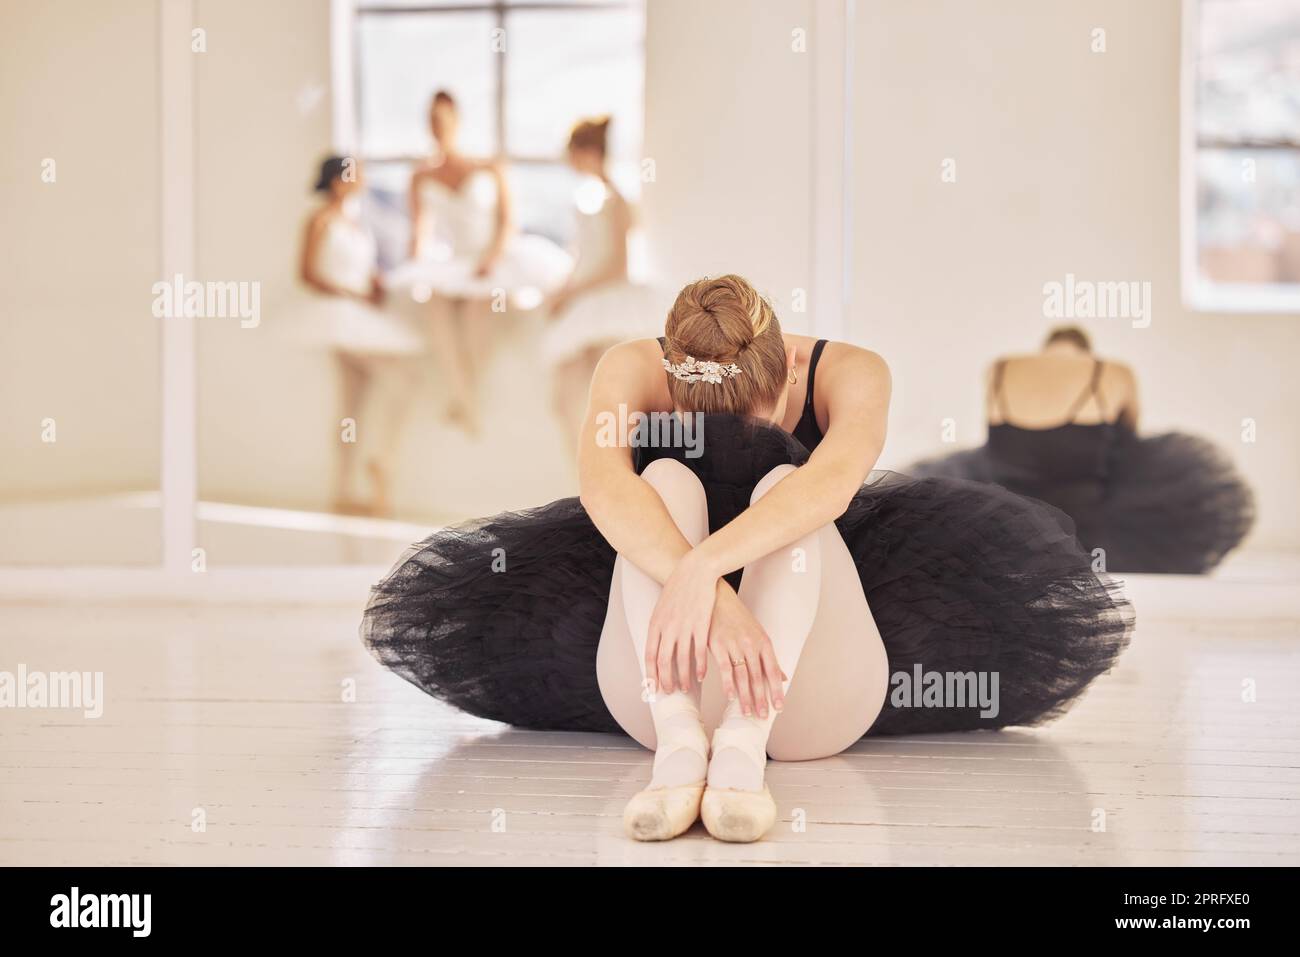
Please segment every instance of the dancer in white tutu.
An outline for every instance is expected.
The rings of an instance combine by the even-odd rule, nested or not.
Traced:
[[[673,296],[658,301],[652,288],[629,281],[628,239],[634,224],[632,208],[609,179],[606,163],[610,117],[581,120],[570,133],[567,162],[583,179],[575,193],[577,224],[575,239],[576,265],[562,288],[551,297],[547,311],[550,323],[543,337],[542,353],[553,369],[553,400],[566,437],[574,443],[587,401],[588,388],[598,360],[607,349],[624,340],[657,336]]]
[[[289,325],[291,339],[333,352],[340,375],[340,418],[358,422],[358,441],[371,450],[365,465],[370,487],[368,499],[356,495],[357,442],[340,441],[335,488],[335,510],[355,514],[389,514],[391,476],[401,425],[407,412],[411,369],[408,357],[425,352],[424,339],[402,319],[378,308],[385,298],[378,270],[375,238],[358,216],[364,181],[360,160],[335,156],[323,161],[315,188],[326,199],[308,220],[302,247],[299,276],[312,295],[292,317]],[[393,387],[383,409],[363,419],[363,410],[374,386],[382,381]]]
[[[464,155],[458,148],[460,116],[452,95],[439,90],[431,104],[430,125],[439,153],[414,169],[410,186],[411,226],[410,260],[389,275],[390,288],[412,301],[429,317],[433,348],[450,393],[447,415],[470,431],[477,431],[476,391],[494,311],[501,312],[509,305],[525,309],[534,308],[567,277],[573,263],[563,250],[542,237],[517,233],[504,163]]]

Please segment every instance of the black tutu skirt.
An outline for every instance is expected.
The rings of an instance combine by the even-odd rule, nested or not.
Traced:
[[[1038,480],[1006,469],[985,446],[918,463],[908,470],[919,476],[962,479],[997,484],[1057,506],[1072,518],[1082,545],[1088,550],[1102,549],[1105,567],[1112,572],[1198,574],[1210,571],[1244,540],[1255,520],[1254,494],[1222,451],[1205,439],[1182,433],[1169,433],[1143,438],[1126,429],[1117,429],[1106,460],[1105,477],[1094,481],[1095,488],[1080,488],[1087,483]]]
[[[891,675],[997,673],[999,698],[998,716],[986,719],[976,707],[920,707],[892,687],[870,734],[956,731],[1036,724],[1058,716],[1096,677],[1109,669],[1130,640],[1134,614],[1115,583],[1093,571],[1068,519],[1054,508],[993,486],[960,480],[914,479],[893,473],[874,473],[836,524],[850,551],[889,658]],[[616,557],[576,498],[567,498],[534,509],[507,512],[438,531],[409,549],[372,592],[361,627],[364,643],[382,664],[423,690],[473,715],[532,729],[619,731],[598,690],[595,661]],[[676,457],[700,476],[708,495],[710,526],[718,529],[746,507],[755,484],[777,464],[806,462],[808,451],[781,429],[732,416],[707,416],[702,456],[691,458],[671,449],[639,450],[638,470],[657,457]]]

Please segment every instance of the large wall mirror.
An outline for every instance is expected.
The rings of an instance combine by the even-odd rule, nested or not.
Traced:
[[[0,243],[0,362],[0,444],[4,447],[0,485],[0,565],[152,566],[160,562],[160,322],[150,308],[161,261],[159,218],[158,4],[149,0],[126,0],[109,6],[64,2],[6,5],[0,19],[5,51],[0,58],[0,129],[4,130],[0,183],[5,225]],[[67,29],[73,18],[88,19],[93,28]]]
[[[742,269],[773,302],[787,328],[861,342],[887,356],[897,383],[883,467],[897,468],[984,439],[987,370],[996,357],[1034,348],[1052,323],[1043,290],[1056,283],[1134,283],[1149,290],[1149,321],[1089,320],[1098,351],[1141,371],[1144,423],[1198,432],[1229,451],[1257,494],[1260,518],[1248,544],[1271,552],[1293,548],[1300,530],[1291,501],[1297,462],[1289,391],[1299,222],[1296,5],[1280,0],[1177,0],[1095,13],[1081,3],[1050,14],[1024,7],[791,2],[786,14],[745,19],[743,2],[524,0],[116,0],[112,5],[62,0],[4,10],[6,88],[41,94],[5,96],[3,344],[0,565],[172,568],[386,564],[432,527],[575,493],[574,417],[598,350],[613,339],[654,332],[683,280]],[[622,278],[593,296],[592,250],[610,244],[611,223],[627,241]],[[1078,32],[1068,63],[1055,63],[1033,38],[1046,29]],[[998,90],[1016,89],[1017,120],[1001,116]],[[934,36],[938,14],[971,29]],[[728,107],[696,108],[701,88]],[[94,28],[65,31],[68,17]]]

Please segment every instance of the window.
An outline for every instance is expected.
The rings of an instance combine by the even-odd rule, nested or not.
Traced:
[[[1210,311],[1251,312],[1300,311],[1300,5],[1293,0],[1184,0],[1183,157],[1183,296],[1191,308]]]
[[[444,88],[456,97],[461,111],[463,148],[470,154],[504,156],[511,165],[512,190],[522,228],[564,243],[571,229],[572,183],[563,155],[569,129],[580,116],[611,114],[610,172],[626,196],[639,194],[639,160],[643,122],[644,52],[644,6],[640,0],[355,0],[350,5],[351,43],[335,47],[354,61],[339,76],[351,76],[351,141],[369,167],[371,183],[398,208],[407,189],[411,163],[430,154],[433,144],[427,118],[431,95]]]

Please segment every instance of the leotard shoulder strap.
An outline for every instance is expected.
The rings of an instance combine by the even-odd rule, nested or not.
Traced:
[[[815,344],[811,353],[809,363],[807,384],[803,415],[805,417],[811,416],[815,422],[814,401],[814,391],[816,370],[828,340],[824,339],[818,339]]]
[[[989,411],[996,409],[1002,421],[1007,422],[1004,400],[1002,394],[1002,388],[1005,368],[1007,359],[998,359],[994,366],[989,395]]]
[[[1087,386],[1077,399],[1067,415],[1066,424],[1073,424],[1082,408],[1086,405],[1089,398],[1095,399],[1102,421],[1107,420],[1099,386],[1101,374],[1104,364],[1100,359],[1095,359],[1090,381]]]
[[[793,430],[792,434],[811,451],[818,445],[823,437],[823,433],[817,422],[815,410],[815,378],[817,368],[828,340],[819,338],[816,342],[810,355],[805,399],[801,415]]]

